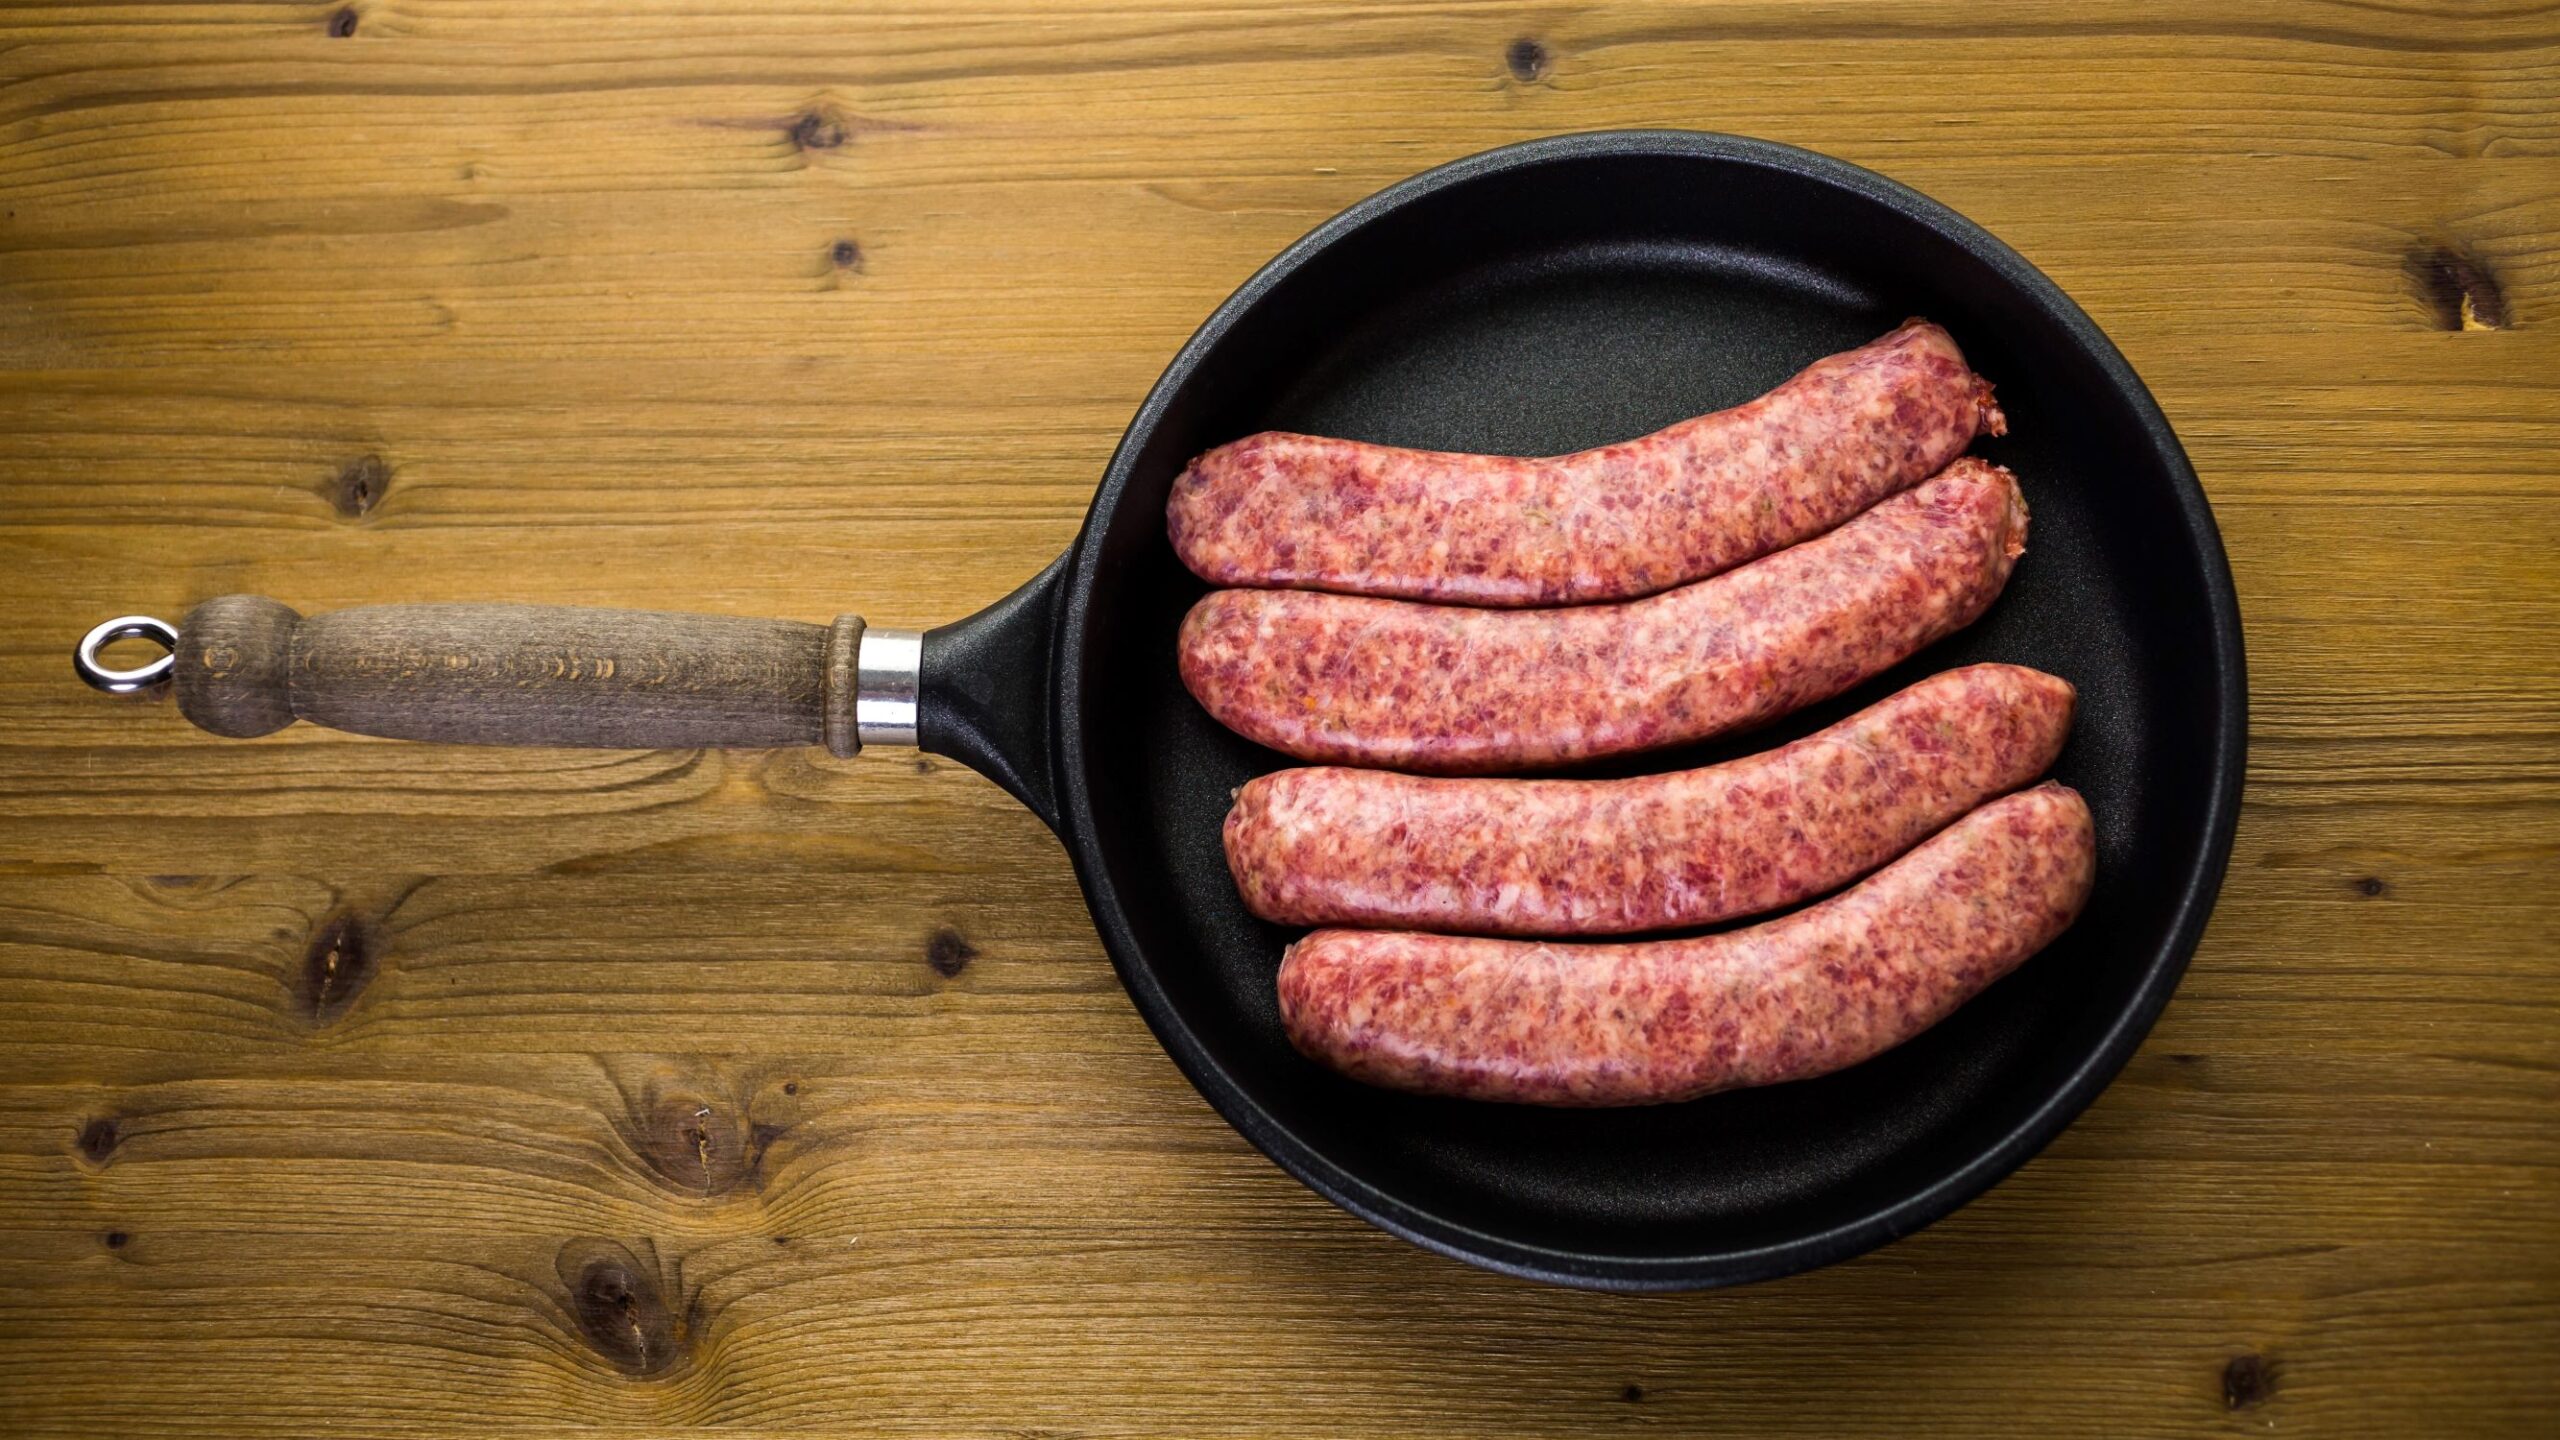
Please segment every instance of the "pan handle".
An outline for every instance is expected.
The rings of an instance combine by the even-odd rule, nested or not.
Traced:
[[[353,733],[451,743],[639,748],[822,746],[842,758],[874,745],[921,746],[972,765],[1057,825],[1049,758],[1049,641],[1064,557],[1020,590],[978,615],[928,633],[880,628],[847,614],[826,625],[743,617],[507,604],[419,604],[366,607],[307,617],[270,598],[234,594],[203,602],[176,625],[126,615],[93,629],[75,648],[74,667],[87,683],[117,693],[174,693],[183,717],[217,736],[256,737],[301,721]],[[106,643],[129,638],[155,639],[171,653],[139,668],[110,669],[99,655]]]
[[[93,631],[75,653],[75,668],[95,685],[97,639],[147,634],[170,646],[168,662],[112,675],[164,674],[185,719],[216,735],[251,738],[303,721],[352,733],[453,743],[641,748],[821,744],[843,757],[869,744],[915,744],[919,634],[870,628],[856,615],[826,625],[726,616],[507,604],[411,604],[365,607],[308,617],[265,597],[231,594],[199,604],[178,626],[142,630],[127,616],[110,636]]]
[[[1056,786],[1052,656],[1068,557],[1063,555],[1011,594],[969,618],[925,632],[922,642],[919,729],[921,748],[964,762],[1007,790],[1055,830],[1061,825]]]

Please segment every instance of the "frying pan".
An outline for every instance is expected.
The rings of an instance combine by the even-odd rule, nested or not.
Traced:
[[[2245,693],[2241,625],[2217,529],[2185,455],[2142,383],[2088,317],[2019,255],[1949,209],[1861,168],[1781,145],[1704,133],[1614,132],[1544,139],[1464,159],[1393,186],[1326,222],[1249,279],[1187,342],[1135,415],[1070,551],[992,608],[921,635],[863,626],[507,606],[390,606],[301,620],[276,602],[233,596],[203,604],[179,628],[132,616],[100,626],[79,648],[81,673],[108,689],[172,680],[187,718],[222,734],[259,734],[300,718],[369,733],[451,741],[642,746],[910,743],[976,767],[1058,831],[1124,986],[1174,1062],[1241,1133],[1305,1184],[1392,1233],[1476,1264],[1552,1282],[1623,1290],[1695,1288],[1767,1278],[1843,1259],[1927,1224],[1989,1187],[2054,1137],[2121,1068],[2163,1007],[2196,944],[2228,859],[2243,770]],[[2087,913],[2059,942],[1932,1031],[1870,1062],[1818,1080],[1625,1112],[1553,1112],[1369,1091],[1299,1058],[1284,1041],[1272,983],[1287,932],[1248,915],[1223,868],[1219,829],[1232,787],[1284,762],[1214,724],[1177,681],[1175,627],[1202,587],[1172,555],[1162,520],[1170,483],[1188,456],[1265,427],[1437,448],[1546,455],[1625,437],[1750,398],[1817,357],[1865,342],[1911,314],[1945,323],[2000,392],[2012,433],[1979,449],[2018,471],[2033,511],[2030,551],[1987,618],[1869,684],[1752,738],[1650,756],[1591,774],[1704,764],[1795,738],[1934,670],[1989,659],[2036,665],[2078,685],[2083,706],[2056,775],[2085,793],[2099,821],[2099,877]],[[139,670],[107,670],[96,651],[116,633],[154,635],[174,652]]]

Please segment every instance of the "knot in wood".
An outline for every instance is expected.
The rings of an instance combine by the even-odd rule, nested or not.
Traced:
[[[322,486],[322,493],[339,517],[349,520],[362,520],[380,503],[392,480],[393,468],[378,454],[368,453],[346,464]]]
[[[795,147],[801,150],[830,150],[842,147],[850,137],[850,130],[841,118],[823,109],[814,108],[798,115],[789,125],[786,134]]]
[[[1511,42],[1505,52],[1505,65],[1512,78],[1521,83],[1533,83],[1544,78],[1552,69],[1552,57],[1546,46],[1536,38],[1524,36]]]
[[[2221,1379],[2223,1399],[2227,1410],[2238,1411],[2257,1407],[2273,1397],[2278,1379],[2277,1366],[2271,1357],[2254,1351],[2232,1357],[2224,1367]]]
[[[622,1373],[639,1378],[660,1378],[688,1365],[695,1317],[670,1299],[680,1293],[680,1283],[622,1245],[598,1240],[574,1240],[563,1246],[556,1267],[567,1292],[567,1307],[581,1337],[595,1352]]]
[[[925,954],[928,966],[945,979],[956,978],[980,952],[956,928],[945,926],[935,930],[928,938]]]
[[[732,1192],[753,1169],[746,1128],[729,1108],[704,1096],[682,1091],[651,1098],[638,1120],[638,1146],[642,1159],[656,1176],[678,1192],[707,1197]]]
[[[296,987],[297,1008],[315,1026],[328,1026],[344,1016],[378,971],[377,943],[371,928],[354,913],[342,911],[329,918],[314,933],[306,947]]]
[[[2428,311],[2435,328],[2450,331],[2484,331],[2510,328],[2511,316],[2501,282],[2482,258],[2454,244],[2441,243],[2411,251],[2403,266],[2412,287]]]

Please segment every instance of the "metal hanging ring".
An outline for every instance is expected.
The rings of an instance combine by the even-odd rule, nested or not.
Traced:
[[[75,647],[74,666],[81,679],[96,689],[113,694],[130,694],[146,690],[166,680],[174,665],[174,652],[180,638],[176,627],[155,617],[132,615],[109,620],[91,629]],[[100,652],[108,643],[129,638],[151,639],[169,652],[139,667],[123,669],[109,667],[100,660]]]

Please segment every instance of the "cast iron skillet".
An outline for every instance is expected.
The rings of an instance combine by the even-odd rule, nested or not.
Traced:
[[[211,601],[171,640],[182,707],[209,728],[249,734],[300,718],[421,738],[620,744],[846,742],[857,695],[863,739],[906,739],[979,768],[1057,829],[1127,991],[1177,1065],[1244,1136],[1327,1198],[1392,1232],[1469,1262],[1543,1280],[1617,1290],[1695,1288],[1773,1277],[1849,1257],[1946,1215],[2048,1143],[2122,1067],[2168,998],[2198,940],[2228,858],[2242,777],[2245,692],[2240,621],[2218,533],[2192,469],[2146,389],[2088,316],[2009,248],[1943,206],[1850,164],[1774,144],[1702,133],[1628,132],[1557,137],[1473,156],[1393,186],[1316,229],[1246,282],[1185,345],[1136,414],[1071,550],[1006,601],[922,637],[911,700],[900,692],[900,641],[848,619],[833,627],[485,607],[390,607],[307,622],[264,600]],[[1569,1113],[1428,1099],[1360,1088],[1295,1055],[1278,1025],[1272,980],[1288,932],[1249,917],[1224,870],[1218,835],[1232,787],[1284,761],[1223,731],[1185,695],[1174,669],[1176,623],[1204,588],[1175,561],[1162,521],[1170,481],[1193,453],[1258,429],[1281,428],[1417,446],[1540,455],[1615,440],[1752,397],[1816,357],[1864,343],[1911,314],[1944,323],[1999,390],[2012,434],[1976,448],[2018,470],[2033,510],[2030,548],[1987,618],[1872,683],[1766,733],[1613,767],[1613,774],[1703,763],[1803,735],[1931,671],[1994,658],[2055,671],[2079,686],[2082,710],[2056,775],[2085,793],[2099,821],[2099,879],[2087,914],[2049,950],[1929,1033],[1831,1078],[1650,1109]],[[599,675],[599,654],[674,676],[646,694]],[[462,698],[439,672],[497,674],[503,685]]]

